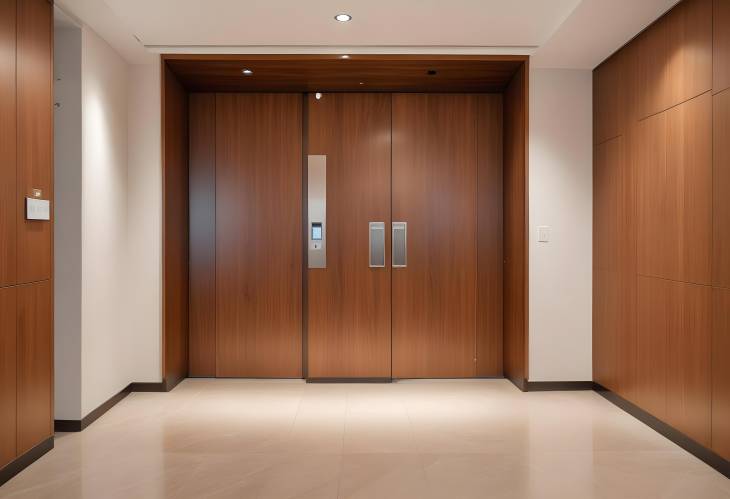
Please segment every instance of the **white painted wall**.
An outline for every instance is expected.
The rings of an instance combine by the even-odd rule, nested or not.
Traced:
[[[80,419],[132,382],[161,382],[161,229],[160,86],[159,65],[131,66],[91,29],[56,29],[56,99],[61,105],[55,115],[56,207],[55,253],[56,271],[55,419]]]
[[[159,60],[153,64],[130,66],[128,85],[129,96],[128,133],[128,173],[127,184],[128,192],[127,207],[129,310],[127,330],[134,354],[133,381],[148,382],[161,381],[162,271],[162,188],[161,155],[161,86]]]
[[[592,380],[592,74],[590,70],[533,69],[530,74],[529,201],[529,376],[531,381],[575,381]],[[550,242],[541,243],[537,240],[538,226],[549,226],[551,230]]]
[[[81,418],[81,267],[82,263],[81,240],[81,220],[82,204],[81,200],[82,158],[81,143],[82,129],[81,68],[81,32],[79,28],[69,27],[55,30],[54,51],[54,99],[58,106],[54,113],[54,157],[55,171],[54,200],[54,228],[55,290],[54,311],[55,333],[54,338],[55,390],[55,419],[77,420]]]
[[[129,365],[133,354],[128,338],[127,321],[127,181],[127,116],[128,110],[127,93],[128,65],[105,41],[85,27],[82,31],[82,90],[83,106],[82,129],[82,255],[82,415],[87,414],[130,383]]]

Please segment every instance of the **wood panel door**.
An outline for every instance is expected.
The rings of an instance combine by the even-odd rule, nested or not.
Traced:
[[[327,267],[322,269],[309,269],[307,276],[308,325],[307,332],[308,378],[391,378],[391,312],[389,230],[390,225],[391,125],[391,94],[332,93],[323,95],[320,100],[308,95],[307,154],[326,155],[327,227]],[[383,222],[386,228],[385,247],[385,267],[369,267],[369,222]]]
[[[302,97],[298,94],[217,94],[216,103],[216,375],[220,377],[301,377],[302,373],[302,273],[302,181]]]
[[[392,221],[407,223],[407,267],[392,269],[393,376],[399,378],[452,377],[473,377],[476,372],[476,358],[477,194],[477,96],[464,94],[393,94]]]
[[[53,285],[51,280],[24,285],[17,287],[17,447],[18,455],[23,454],[42,441],[53,434],[53,338],[52,297]]]

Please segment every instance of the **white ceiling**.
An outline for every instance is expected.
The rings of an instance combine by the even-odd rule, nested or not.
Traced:
[[[532,59],[532,67],[575,68],[593,68],[672,7],[679,0],[582,0],[573,12],[547,42],[537,51]]]
[[[97,32],[131,63],[151,62],[154,52],[308,52],[312,53],[337,52],[513,53],[534,55],[532,64],[539,67],[592,68],[670,7],[675,0],[307,0],[56,0],[56,5]],[[332,17],[339,12],[350,13],[354,19],[348,23],[337,23]]]

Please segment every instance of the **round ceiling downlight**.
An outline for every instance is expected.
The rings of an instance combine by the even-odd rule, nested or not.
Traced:
[[[252,75],[253,73],[253,71],[249,69],[244,69],[240,72],[245,75]]]
[[[352,16],[348,14],[342,13],[341,13],[334,16],[334,19],[340,22],[347,22],[351,20]]]

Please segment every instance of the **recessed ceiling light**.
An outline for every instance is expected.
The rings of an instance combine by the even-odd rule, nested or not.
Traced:
[[[364,82],[359,82],[359,85],[364,85]]]
[[[350,57],[349,55],[345,54],[340,56],[342,57],[340,58],[345,59],[349,59]]]
[[[320,92],[316,92],[318,93],[315,93],[315,97],[318,101],[319,100],[322,98],[322,94]]]
[[[351,20],[352,16],[348,14],[342,13],[341,13],[334,16],[334,19],[340,22],[347,22]]]
[[[242,72],[242,74],[247,75],[252,75],[253,73],[253,71],[249,69],[243,69]]]

